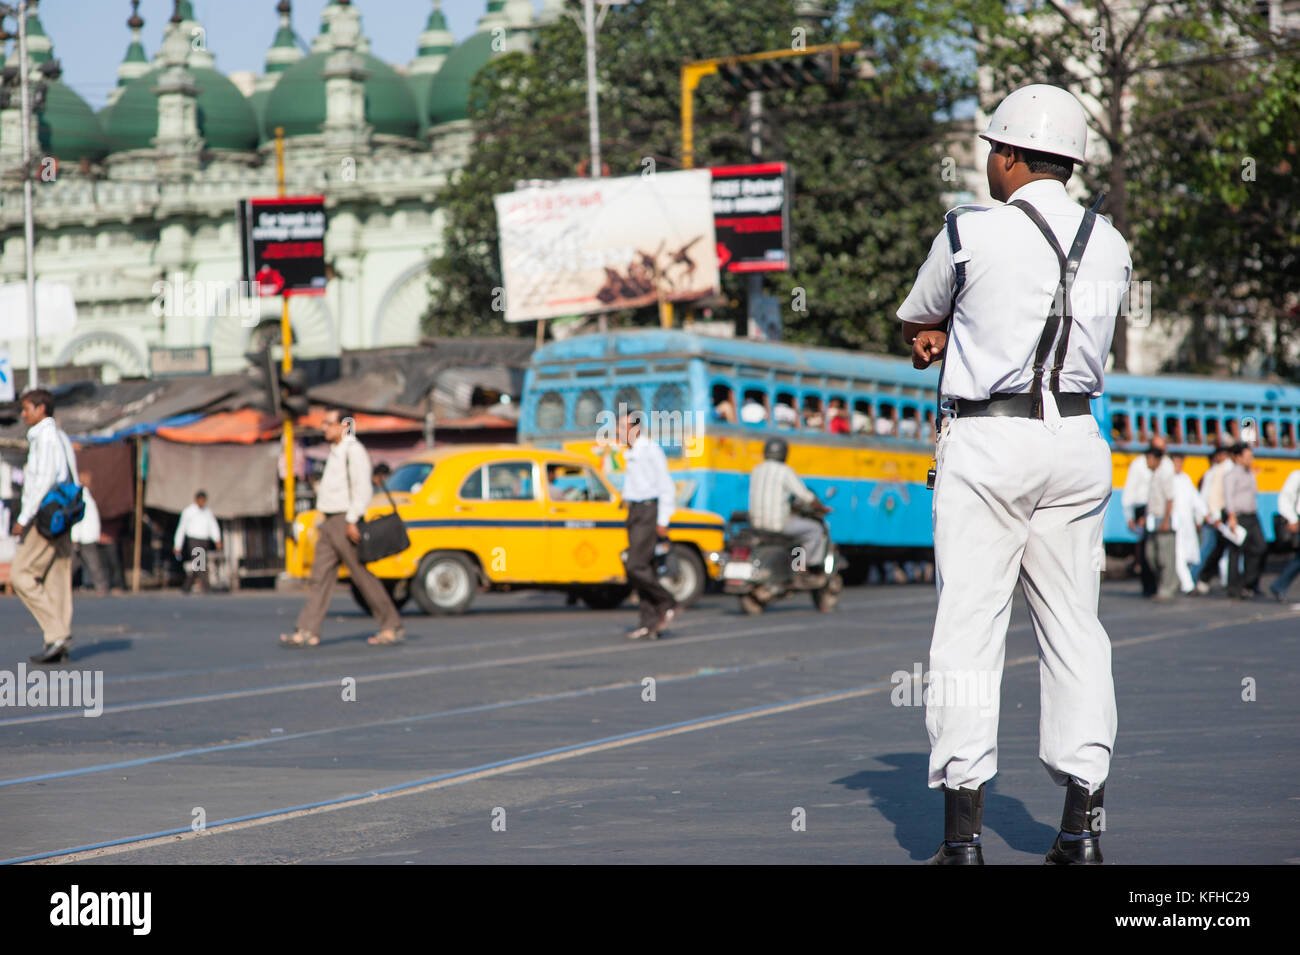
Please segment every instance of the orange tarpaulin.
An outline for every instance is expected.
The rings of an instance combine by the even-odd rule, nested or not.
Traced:
[[[418,432],[422,430],[422,422],[409,418],[397,416],[361,413],[356,413],[350,416],[353,420],[355,433]],[[296,419],[297,426],[303,428],[321,430],[325,408],[313,408],[309,413]]]
[[[236,411],[211,414],[201,420],[187,426],[158,428],[157,434],[164,439],[184,444],[211,444],[224,443],[253,444],[278,438],[281,430],[280,422],[272,416],[253,409],[244,409]]]

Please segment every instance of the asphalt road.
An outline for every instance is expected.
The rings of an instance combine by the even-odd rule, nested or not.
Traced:
[[[623,641],[635,613],[567,607],[561,595],[530,592],[482,597],[465,617],[429,618],[407,608],[408,643],[392,650],[366,646],[370,623],[340,591],[319,649],[289,652],[276,645],[301,606],[298,595],[158,595],[78,600],[71,670],[103,671],[102,715],[87,719],[80,710],[0,706],[0,858],[113,863],[779,863],[912,863],[929,856],[942,837],[942,796],[926,788],[927,741],[922,707],[893,706],[891,675],[925,664],[935,600],[932,586],[851,587],[836,613],[817,614],[807,599],[787,600],[757,619],[743,616],[732,599],[708,595],[659,643]],[[1206,598],[1157,607],[1136,596],[1136,583],[1106,584],[1102,616],[1112,637],[1120,719],[1103,846],[1108,863],[1300,863],[1300,744],[1300,606]],[[1054,836],[1063,797],[1037,761],[1038,681],[1034,641],[1026,612],[1016,607],[1001,696],[1000,771],[987,797],[984,842],[988,863],[1038,864]],[[39,634],[18,600],[0,598],[0,668],[12,671],[39,645]],[[1254,680],[1256,700],[1242,701],[1245,679]]]

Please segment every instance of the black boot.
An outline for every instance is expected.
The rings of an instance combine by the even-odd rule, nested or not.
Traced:
[[[1074,781],[1070,780],[1067,787],[1066,799],[1061,824],[1061,830],[1045,859],[1045,864],[1054,865],[1099,865],[1103,862],[1100,849],[1099,830],[1094,831],[1094,810],[1102,808],[1104,785],[1090,795]],[[1065,834],[1080,835],[1085,833],[1084,838],[1066,839]]]
[[[927,865],[983,865],[982,848],[975,839],[981,833],[985,791],[982,783],[978,789],[950,789],[944,786],[945,804],[945,841],[933,857],[927,861]]]

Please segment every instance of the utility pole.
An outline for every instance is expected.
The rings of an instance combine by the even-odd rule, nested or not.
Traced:
[[[285,472],[283,488],[285,520],[292,527],[296,509],[296,485],[294,471],[294,424],[292,411],[287,411],[283,425]],[[287,376],[293,369],[292,346],[292,329],[290,320],[288,295],[282,290],[281,338],[282,342],[282,378]],[[275,149],[277,169],[277,194],[279,198],[285,198],[284,127],[275,127]],[[292,540],[292,534],[288,534],[288,540]],[[286,544],[286,556],[290,552]],[[273,381],[270,386],[277,387]]]
[[[29,65],[27,47],[27,0],[21,0],[15,9],[12,5],[0,3],[0,19],[15,15],[18,20],[19,77],[22,118],[22,165],[24,185],[24,223],[26,274],[26,302],[28,325],[28,390],[38,387],[37,328],[35,293],[33,189],[31,127],[32,105],[29,86]]]

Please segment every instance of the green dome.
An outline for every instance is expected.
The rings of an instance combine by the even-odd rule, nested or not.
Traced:
[[[320,52],[306,57],[282,73],[266,103],[262,125],[265,137],[273,136],[275,126],[284,126],[286,136],[318,134],[326,119],[326,79],[320,75],[332,53]],[[366,120],[378,134],[417,138],[424,128],[416,100],[404,77],[386,63],[370,55],[358,53],[368,73],[364,86]]]
[[[416,88],[421,90],[420,102],[425,105],[425,116],[430,126],[468,118],[468,103],[470,83],[474,76],[492,57],[493,34],[487,31],[474,34],[451,52],[437,73],[430,78],[423,78]]]
[[[40,153],[71,163],[83,159],[100,160],[108,153],[108,143],[98,119],[88,104],[75,92],[60,81],[53,81],[47,86],[45,106],[38,114],[37,124]]]
[[[201,67],[187,67],[197,89],[197,121],[199,132],[209,149],[255,150],[259,141],[258,118],[249,102],[231,81],[213,69]],[[100,114],[113,152],[151,148],[158,129],[158,97],[152,90],[160,81],[162,69],[157,68],[127,83],[116,103]]]

